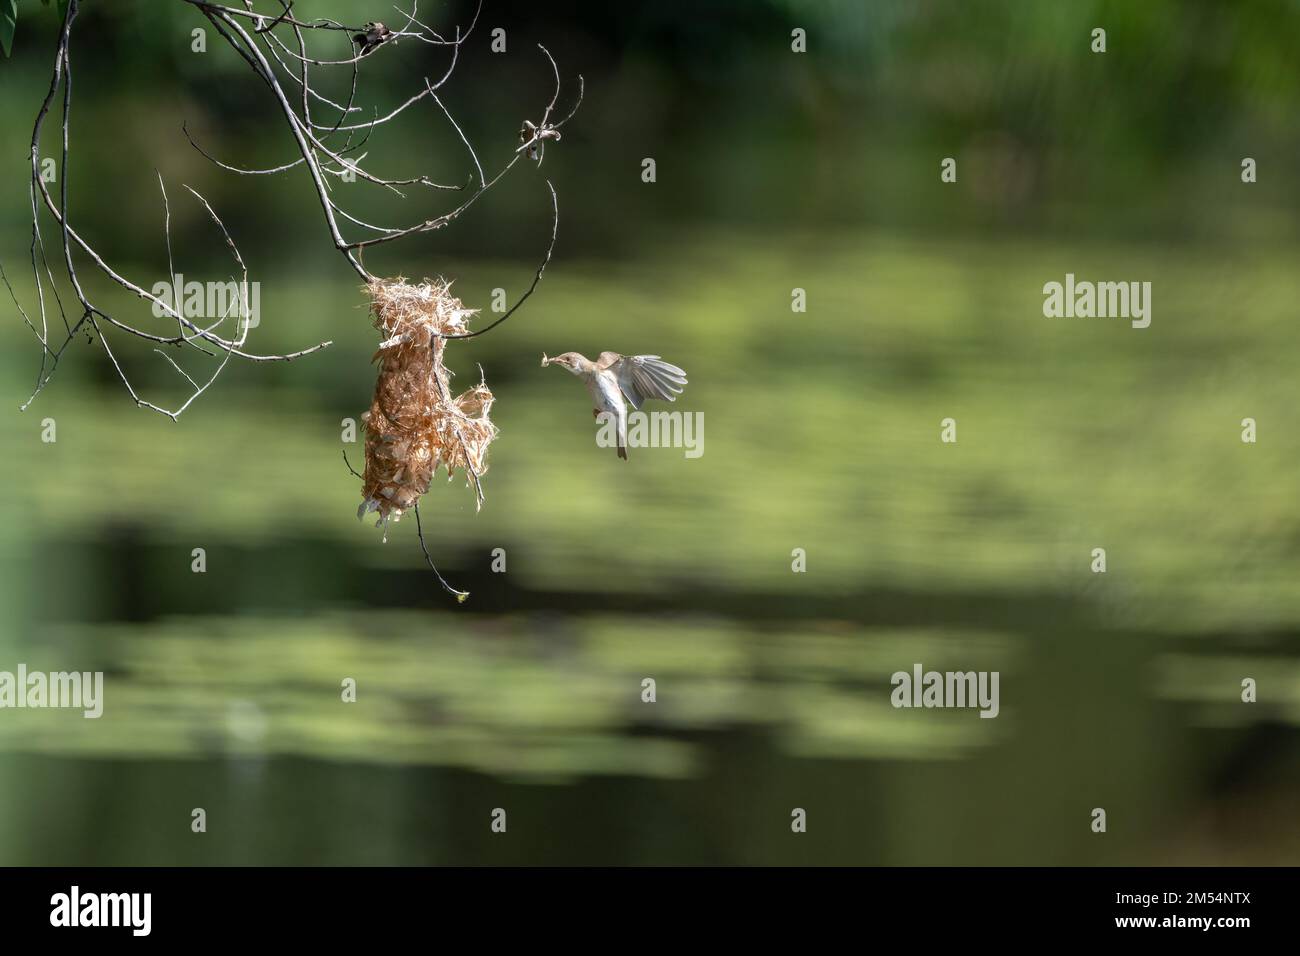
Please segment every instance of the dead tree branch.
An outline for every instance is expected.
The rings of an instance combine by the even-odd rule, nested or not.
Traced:
[[[539,43],[554,79],[554,90],[538,124],[524,121],[519,146],[500,158],[497,171],[489,178],[476,148],[439,92],[450,82],[483,8],[480,0],[465,30],[457,24],[448,38],[421,21],[417,0],[398,12],[397,28],[373,21],[357,27],[327,18],[307,19],[297,15],[294,0],[275,0],[277,9],[263,12],[250,0],[239,6],[202,0],[180,0],[201,15],[265,88],[266,98],[288,130],[295,150],[282,162],[267,168],[250,168],[220,160],[194,140],[187,123],[180,124],[183,137],[214,166],[238,176],[274,176],[304,169],[311,180],[328,239],[352,271],[372,289],[381,281],[363,265],[365,250],[444,228],[464,214],[524,158],[541,163],[546,143],[560,140],[560,129],[576,113],[585,92],[581,75],[574,106],[560,122],[550,122],[562,93],[561,73],[552,54]],[[116,270],[75,226],[70,204],[69,160],[73,78],[71,44],[81,0],[68,0],[59,32],[49,88],[41,102],[32,128],[30,186],[31,237],[29,254],[36,306],[26,309],[0,263],[0,277],[22,319],[39,342],[42,356],[32,393],[21,407],[27,409],[52,379],[67,349],[80,334],[99,344],[134,404],[176,420],[213,385],[233,358],[256,362],[291,361],[330,346],[329,340],[286,354],[262,354],[246,349],[251,328],[249,270],[225,223],[204,197],[185,185],[218,229],[238,271],[229,284],[238,290],[223,307],[201,317],[186,314],[171,234],[171,208],[163,176],[158,173],[169,296],[157,294]],[[400,175],[380,173],[366,147],[373,134],[427,98],[465,148],[472,165],[462,184],[439,182],[419,170]],[[385,112],[359,101],[363,69],[404,43],[425,45],[446,62],[411,95]],[[406,200],[445,192],[463,193],[450,208],[421,213],[403,225],[379,225],[343,206],[333,181],[358,181]],[[143,339],[186,384],[187,396],[169,408],[142,397],[116,352],[116,342]],[[83,281],[83,273],[95,273],[138,298],[164,326],[124,320],[102,306]],[[550,242],[527,290],[504,315],[477,332],[435,333],[428,346],[441,354],[443,340],[477,338],[504,323],[531,297],[552,257],[558,231],[558,198],[548,179],[552,216]],[[57,100],[61,105],[58,196],[53,195],[41,173],[41,136]],[[479,468],[458,425],[452,426],[478,505],[484,500]],[[57,276],[41,225],[47,215],[58,229],[61,273]],[[347,95],[326,96],[316,85],[318,77],[335,75],[346,70]],[[417,533],[426,559],[444,588],[463,602],[468,593],[451,588],[433,566],[421,527],[416,498]],[[211,366],[205,374],[186,369],[189,349]],[[447,408],[467,398],[453,398],[439,376],[439,402]],[[479,382],[488,405],[492,394]],[[57,310],[62,330],[51,319]],[[72,289],[67,299],[59,286]]]
[[[517,151],[489,179],[475,149],[439,92],[452,78],[464,43],[472,36],[483,6],[480,0],[468,25],[445,36],[421,21],[417,2],[399,11],[400,21],[377,46],[359,52],[353,37],[366,27],[299,16],[291,0],[276,0],[277,10],[262,12],[249,0],[242,7],[205,0],[180,0],[201,14],[262,83],[290,133],[297,155],[271,168],[256,169],[222,161],[199,145],[183,122],[181,132],[197,151],[219,168],[238,175],[277,175],[304,167],[312,181],[330,241],[361,280],[374,280],[360,259],[367,248],[441,229],[457,219],[512,169],[527,150]],[[184,314],[176,279],[170,208],[164,181],[159,175],[168,279],[173,288],[172,302],[115,270],[75,226],[70,210],[69,156],[72,97],[71,42],[81,2],[70,0],[60,27],[49,89],[38,109],[31,138],[30,206],[32,227],[29,255],[36,302],[28,312],[1,266],[0,275],[19,314],[41,345],[41,361],[26,409],[52,379],[67,349],[81,333],[99,343],[136,405],[176,418],[212,383],[198,384],[164,348],[191,349],[215,363],[218,374],[232,358],[256,362],[295,360],[329,346],[329,340],[285,354],[261,354],[245,348],[251,326],[246,296],[240,306],[202,322]],[[474,168],[460,185],[437,182],[423,173],[385,177],[366,165],[365,144],[373,133],[428,97],[465,147]],[[421,88],[399,104],[360,122],[359,90],[363,64],[405,41],[447,51],[447,63],[436,80],[424,79]],[[454,207],[405,225],[380,225],[344,207],[329,181],[346,177],[404,197],[404,188],[468,192]],[[141,398],[126,374],[109,337],[135,337],[153,345],[194,390],[179,407],[165,408]],[[172,328],[157,331],[109,312],[92,297],[78,270],[88,266],[137,298]],[[53,195],[41,175],[40,144],[46,120],[62,92],[59,194]],[[314,73],[341,70],[348,72],[348,96],[340,103],[316,89]],[[529,289],[509,312],[486,329],[456,337],[473,338],[500,324],[532,294],[552,253],[559,213],[554,190],[549,184],[554,214],[551,243]],[[248,271],[223,221],[202,197],[190,190],[218,227],[239,268],[238,287],[247,289]],[[41,223],[48,214],[60,235],[62,277],[53,268]],[[557,130],[569,118],[547,126],[561,91],[559,69],[543,46],[556,85],[538,130]],[[349,56],[323,56],[309,48],[309,36],[347,48]],[[62,328],[57,334],[51,327],[51,312],[57,312]],[[76,305],[70,305],[59,289],[66,282]],[[360,237],[346,237],[343,227],[361,229]],[[297,88],[294,98],[286,91],[285,77]],[[222,331],[231,320],[239,324],[233,331]]]

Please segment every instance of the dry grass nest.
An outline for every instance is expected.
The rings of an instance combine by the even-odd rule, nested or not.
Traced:
[[[488,416],[495,397],[480,377],[479,384],[452,399],[448,383],[453,374],[442,364],[447,336],[467,332],[467,322],[478,310],[468,309],[450,292],[450,283],[441,279],[412,285],[400,277],[394,280],[374,280],[366,286],[374,325],[384,337],[372,359],[380,364],[371,408],[362,416],[366,430],[362,501],[357,517],[372,511],[379,512],[378,526],[385,526],[416,505],[440,467],[446,467],[449,480],[457,469],[463,470],[480,507],[483,499],[480,478],[487,470],[487,452],[498,431]]]

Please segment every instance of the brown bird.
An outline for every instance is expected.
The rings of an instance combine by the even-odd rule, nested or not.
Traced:
[[[561,134],[557,128],[550,126],[538,127],[530,121],[525,120],[519,132],[521,144],[516,153],[525,152],[528,158],[537,162],[539,168],[543,160],[546,140],[561,141]]]
[[[353,41],[362,47],[360,55],[363,56],[392,37],[392,32],[384,23],[376,21],[366,23],[363,33],[359,33],[353,36]]]
[[[598,418],[602,412],[612,415],[617,424],[617,453],[620,458],[627,460],[627,404],[637,411],[646,399],[674,401],[687,383],[686,373],[680,368],[664,361],[657,355],[624,356],[618,353],[606,351],[594,362],[579,353],[567,352],[552,358],[542,355],[542,367],[557,364],[584,380],[594,403],[593,416]]]

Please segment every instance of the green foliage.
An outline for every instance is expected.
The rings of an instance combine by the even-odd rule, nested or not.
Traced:
[[[13,40],[16,31],[17,9],[17,0],[0,0],[0,48],[6,57],[10,57]],[[69,0],[56,0],[55,6],[61,20],[66,13]],[[47,7],[51,6],[51,0],[41,0],[42,5]]]
[[[13,38],[16,26],[17,10],[17,0],[0,0],[0,47],[7,58],[11,52]]]

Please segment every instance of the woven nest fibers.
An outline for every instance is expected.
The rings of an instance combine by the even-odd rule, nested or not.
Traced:
[[[463,469],[481,504],[482,496],[477,479],[487,471],[487,452],[498,431],[488,416],[495,397],[483,382],[452,399],[448,385],[452,373],[442,364],[447,335],[464,334],[467,320],[476,313],[450,293],[450,283],[442,280],[411,284],[401,277],[394,280],[373,280],[367,287],[374,325],[384,337],[373,358],[380,365],[371,407],[362,417],[366,427],[362,501],[357,517],[376,510],[380,516],[377,527],[397,520],[426,493],[437,470],[445,466],[450,480],[456,469]]]

